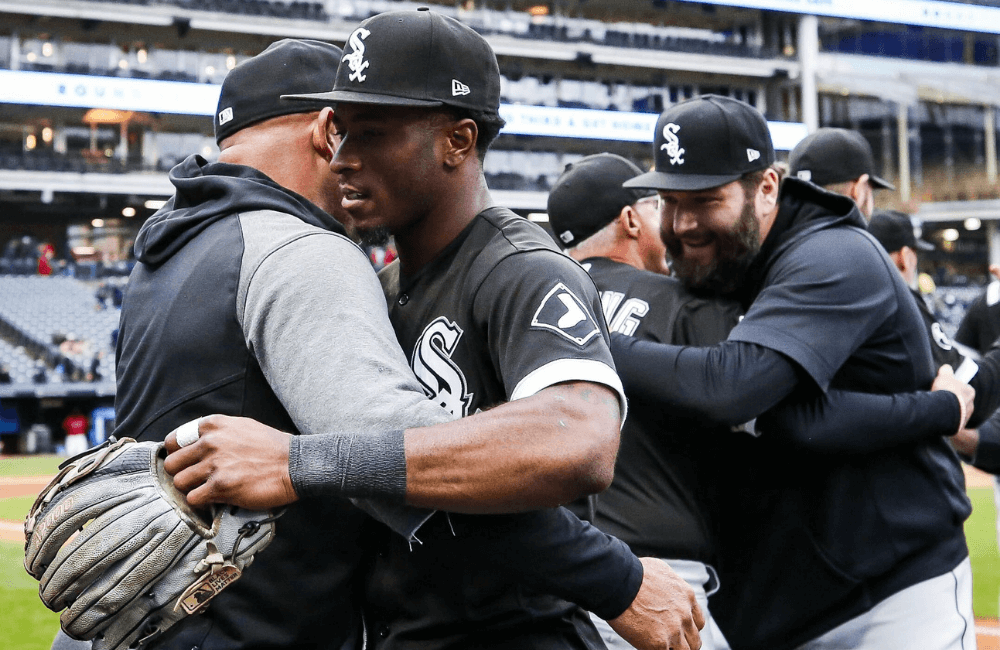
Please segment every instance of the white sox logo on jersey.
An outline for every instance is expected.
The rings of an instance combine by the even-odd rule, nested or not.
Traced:
[[[467,381],[461,370],[451,358],[464,331],[453,322],[444,317],[438,317],[425,328],[415,345],[410,364],[413,371],[431,400],[448,410],[457,417],[467,416],[473,395],[469,393]]]
[[[666,142],[660,146],[660,150],[666,150],[670,158],[670,162],[672,165],[684,163],[683,154],[685,153],[685,149],[679,147],[679,140],[676,134],[680,129],[680,126],[674,123],[669,123],[664,126],[662,133]]]
[[[550,330],[582,346],[601,332],[585,305],[560,281],[544,297],[530,324],[534,327]]]
[[[932,337],[937,345],[944,350],[949,351],[953,349],[953,345],[950,339],[943,330],[939,323],[935,322],[931,327]]]
[[[610,331],[617,332],[634,337],[635,332],[640,324],[641,318],[648,314],[650,308],[647,302],[638,298],[626,298],[625,293],[608,290],[601,293],[603,311]]]
[[[353,81],[364,82],[368,76],[361,74],[371,64],[363,59],[366,50],[363,40],[370,35],[370,31],[363,28],[357,28],[348,39],[348,43],[352,49],[351,54],[345,54],[342,58],[347,64],[351,72],[349,80]]]

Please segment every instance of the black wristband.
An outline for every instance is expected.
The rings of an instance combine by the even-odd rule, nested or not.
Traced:
[[[301,497],[329,494],[355,498],[381,497],[404,500],[406,492],[406,463],[403,430],[361,434],[354,433],[305,435],[293,437],[289,449],[289,475],[296,493]]]

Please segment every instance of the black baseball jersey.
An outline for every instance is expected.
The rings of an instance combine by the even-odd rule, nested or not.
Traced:
[[[971,306],[963,319],[955,336],[956,341],[977,350],[981,353],[985,353],[1000,336],[1000,281],[993,281],[985,291]]]
[[[627,543],[637,555],[715,563],[710,514],[714,489],[721,484],[717,460],[733,435],[725,428],[711,428],[691,420],[667,417],[662,407],[645,408],[641,398],[630,395],[630,414],[623,428],[613,484],[597,497],[595,525]],[[740,310],[736,303],[722,299],[697,297],[686,291],[678,280],[603,258],[591,258],[582,262],[598,286],[609,330],[637,338],[670,344],[706,346],[723,341],[738,321]]]
[[[399,264],[390,265],[380,273],[389,306],[390,317],[400,343],[428,396],[460,417],[506,401],[530,396],[558,382],[581,380],[607,384],[623,396],[608,347],[608,332],[600,315],[601,304],[593,281],[578,264],[555,249],[546,232],[504,208],[487,208],[441,254],[412,277],[400,275]],[[499,529],[510,530],[522,515],[480,516],[438,514],[417,534],[423,543],[410,546],[398,536],[377,535],[379,550],[366,586],[366,624],[374,648],[599,648],[604,647],[584,612],[570,603],[532,591],[515,576],[516,571],[490,566],[470,541],[468,530],[493,520]],[[588,554],[590,548],[573,548],[572,536],[566,552]],[[563,513],[582,528],[587,526],[565,511],[553,510],[542,513]]]
[[[930,339],[930,345],[935,367],[939,369],[942,365],[949,364],[957,373],[964,363],[974,364],[973,360],[967,358],[954,344],[943,330],[940,324],[931,312],[922,295],[916,291],[912,292],[922,317]]]

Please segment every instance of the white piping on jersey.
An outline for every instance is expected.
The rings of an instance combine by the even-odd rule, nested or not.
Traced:
[[[512,392],[510,401],[532,396],[544,389],[561,382],[584,381],[606,385],[618,394],[621,407],[623,425],[627,412],[627,401],[620,378],[614,370],[604,362],[591,359],[559,359],[541,366],[522,378]]]
[[[963,382],[968,383],[977,374],[979,367],[975,360],[968,356],[965,356],[961,364],[954,371],[955,378]]]
[[[1000,281],[995,281],[988,284],[987,293],[987,305],[990,306],[997,304],[1000,300]]]

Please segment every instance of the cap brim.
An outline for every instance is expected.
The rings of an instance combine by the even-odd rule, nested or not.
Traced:
[[[887,189],[893,191],[896,189],[894,185],[883,179],[879,177],[874,175],[869,175],[869,184],[874,187],[878,189]]]
[[[672,174],[656,171],[651,171],[624,182],[622,187],[631,188],[650,189],[672,191],[693,191],[707,189],[722,186],[739,179],[743,174],[713,175],[679,174]]]
[[[920,239],[916,239],[915,243],[918,249],[925,251],[930,251],[935,250],[935,246],[927,241]]]
[[[433,101],[353,91],[345,91],[341,90],[321,93],[286,95],[281,95],[281,99],[287,100],[310,101],[325,101],[332,105],[343,103],[413,107],[431,107],[445,105],[440,101]]]

